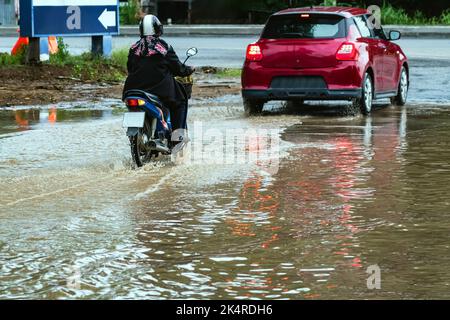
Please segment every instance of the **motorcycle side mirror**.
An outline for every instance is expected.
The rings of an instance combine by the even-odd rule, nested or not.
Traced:
[[[198,49],[194,47],[193,47],[189,49],[188,49],[186,53],[186,56],[189,58],[194,56],[197,55],[198,51]]]

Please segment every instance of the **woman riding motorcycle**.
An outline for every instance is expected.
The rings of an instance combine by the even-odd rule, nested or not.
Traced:
[[[187,115],[188,101],[187,95],[183,85],[177,82],[173,77],[186,77],[191,75],[196,69],[186,66],[180,61],[173,48],[159,37],[163,35],[163,26],[157,17],[153,15],[146,15],[140,23],[140,33],[141,39],[131,46],[129,53],[127,66],[128,70],[128,76],[125,83],[123,95],[123,100],[125,100],[127,91],[132,90],[142,90],[157,96],[170,111],[173,131],[187,128],[186,119]]]

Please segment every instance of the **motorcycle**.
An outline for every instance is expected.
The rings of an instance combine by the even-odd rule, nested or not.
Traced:
[[[129,112],[124,114],[123,123],[123,127],[127,129],[127,135],[130,141],[132,158],[137,167],[142,167],[153,159],[163,155],[170,155],[176,145],[172,141],[172,135],[177,134],[179,141],[183,139],[185,135],[172,132],[172,126],[170,112],[163,104],[157,96],[141,90],[131,90],[126,93],[125,102]],[[184,87],[189,99],[192,90],[193,80],[192,76],[183,78],[176,78]],[[186,53],[186,58],[183,64],[198,53],[198,48],[189,48]]]

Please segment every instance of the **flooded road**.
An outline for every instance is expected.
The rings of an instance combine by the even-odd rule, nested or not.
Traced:
[[[450,205],[450,111],[448,107],[413,105],[402,108],[381,106],[369,117],[344,117],[327,105],[316,105],[313,113],[285,110],[274,104],[262,117],[244,118],[239,97],[231,97],[195,102],[190,112],[192,142],[184,159],[175,164],[170,159],[164,158],[139,170],[132,170],[127,139],[121,125],[121,108],[80,106],[76,108],[12,109],[0,113],[0,298],[101,299],[125,298],[166,299],[302,299],[385,298],[389,299],[450,298],[450,223],[447,218]],[[366,269],[375,264],[381,268],[382,290],[368,290]],[[241,130],[250,138],[234,141],[230,150],[228,136]],[[236,161],[225,161],[228,152],[232,152]]]

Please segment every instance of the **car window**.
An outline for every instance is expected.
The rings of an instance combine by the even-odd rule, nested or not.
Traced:
[[[367,15],[369,16],[365,16],[365,21],[366,19],[367,24],[372,31],[372,35],[373,37],[378,39],[387,40],[386,34],[385,33],[381,25],[377,29],[377,25],[374,24],[375,18],[371,15]]]
[[[381,28],[377,28],[373,29],[375,38],[381,39],[383,40],[387,40],[386,34],[385,34],[384,30],[380,27]]]
[[[368,28],[367,22],[364,16],[357,16],[353,18],[360,32],[362,37],[369,38],[373,37],[372,36],[372,34],[369,27]]]
[[[272,16],[267,23],[261,38],[268,39],[293,38],[343,38],[346,36],[345,19],[342,17],[337,15],[319,14],[287,14],[281,15]]]

